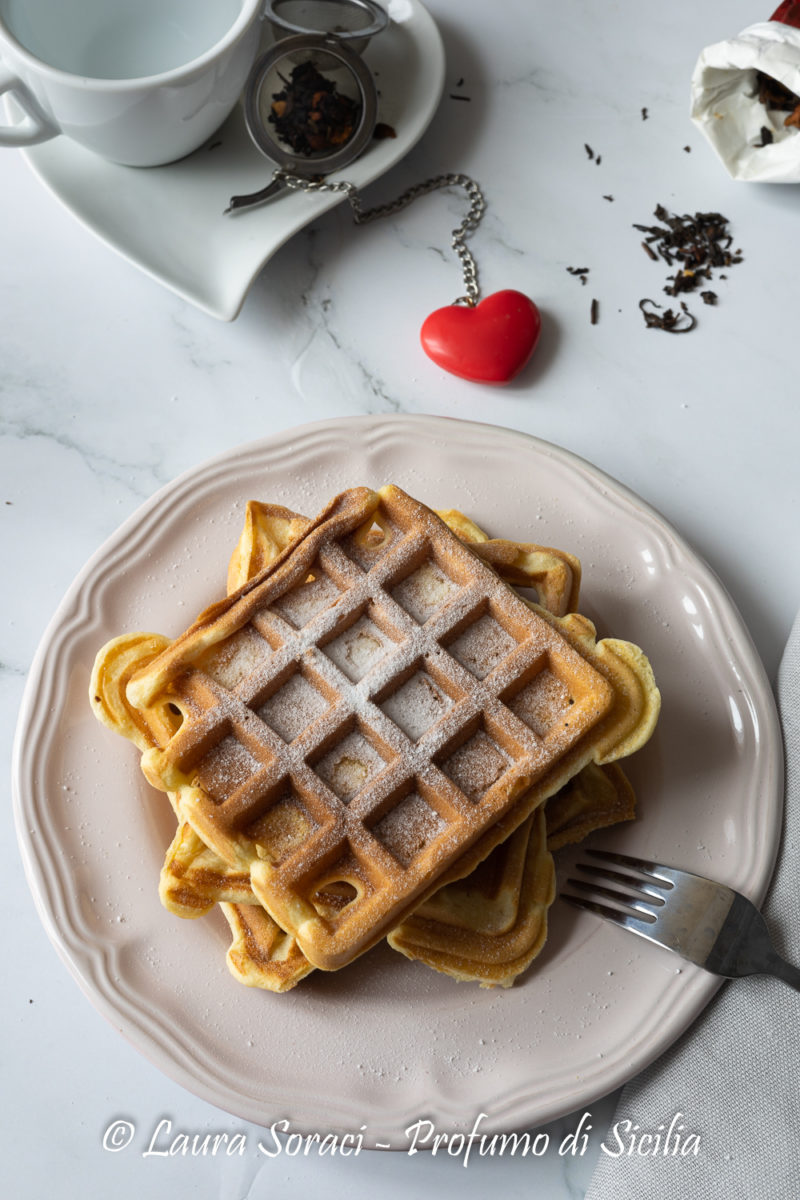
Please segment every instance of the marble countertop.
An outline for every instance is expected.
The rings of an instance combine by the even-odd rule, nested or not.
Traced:
[[[556,6],[522,0],[429,0],[446,48],[444,96],[429,129],[409,155],[365,194],[371,204],[441,171],[463,171],[479,180],[489,201],[485,221],[471,241],[485,293],[514,287],[536,299],[543,316],[542,340],[528,368],[506,389],[473,384],[443,373],[421,353],[417,331],[426,315],[462,291],[448,233],[464,214],[461,196],[441,193],[368,228],[355,228],[344,205],[319,218],[280,249],[255,282],[235,323],[221,323],[160,286],[90,234],[41,186],[18,151],[3,150],[4,187],[0,190],[0,260],[3,264],[0,370],[0,535],[10,581],[0,624],[0,687],[4,757],[10,763],[13,731],[27,672],[43,630],[76,572],[125,517],[169,480],[220,451],[302,423],[357,414],[427,413],[487,422],[533,434],[586,458],[660,511],[717,573],[739,610],[772,679],[800,600],[796,455],[800,422],[795,396],[796,194],[795,188],[732,183],[688,119],[688,84],[698,51],[763,16],[742,0],[710,0],[700,8],[683,0],[662,10],[624,0],[610,6],[567,0]],[[386,1198],[411,1194],[481,1196],[490,1182],[510,1197],[540,1194],[556,1200],[584,1196],[615,1097],[592,1105],[592,1138],[586,1155],[461,1163],[438,1156],[366,1153],[355,1159],[149,1159],[103,1151],[102,1134],[118,1118],[153,1132],[163,1118],[192,1133],[232,1128],[228,1117],[164,1077],[95,1012],[58,959],[40,924],[18,857],[10,800],[5,806],[2,869],[9,884],[5,936],[2,1155],[15,1197],[73,1199],[90,1190],[118,1196],[192,1194],[234,1200],[298,1194],[313,1188],[338,1198],[357,1186]],[[638,303],[643,296],[659,299],[668,270],[643,253],[634,223],[650,224],[658,203],[675,212],[718,211],[725,215],[743,259],[714,284],[716,306],[691,301],[699,326],[685,338],[646,328]],[[578,1124],[580,1112],[555,1123],[552,1145]],[[589,268],[584,285],[568,268]]]

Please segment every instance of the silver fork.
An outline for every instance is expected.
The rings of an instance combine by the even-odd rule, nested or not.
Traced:
[[[773,948],[764,919],[753,903],[736,891],[699,875],[640,858],[602,850],[590,850],[585,853],[607,865],[575,864],[589,879],[569,878],[566,886],[578,890],[582,895],[560,893],[565,900],[611,921],[670,950],[713,973],[731,978],[757,974],[773,975],[800,991],[800,970],[783,959]],[[613,905],[598,901],[596,896],[612,901]]]

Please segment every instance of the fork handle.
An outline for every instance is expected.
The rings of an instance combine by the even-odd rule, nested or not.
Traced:
[[[800,968],[789,963],[776,953],[772,953],[765,968],[765,972],[775,977],[779,978],[800,992]]]

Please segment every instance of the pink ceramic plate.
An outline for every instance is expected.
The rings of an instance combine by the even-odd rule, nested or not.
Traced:
[[[492,533],[564,547],[580,555],[584,568],[582,608],[604,634],[626,637],[647,648],[663,693],[663,716],[653,741],[629,765],[641,806],[637,823],[606,832],[598,841],[712,874],[759,900],[770,877],[781,819],[782,757],[772,696],[747,633],[718,580],[656,513],[601,472],[563,450],[511,431],[437,417],[350,418],[303,427],[230,452],[184,475],[152,498],[98,551],[72,585],[47,632],[33,666],[19,721],[14,770],[19,839],[43,923],[64,960],[96,1007],[160,1068],[198,1095],[240,1117],[263,1124],[287,1118],[295,1130],[363,1132],[366,1144],[405,1146],[404,1129],[423,1116],[442,1129],[468,1128],[482,1112],[486,1131],[532,1126],[576,1110],[621,1084],[666,1048],[691,1022],[713,993],[717,981],[662,951],[556,901],[546,950],[522,982],[509,991],[487,991],[449,980],[380,946],[340,974],[316,973],[285,997],[246,989],[229,977],[224,960],[229,935],[221,914],[182,922],[159,906],[157,875],[175,824],[168,803],[141,778],[134,749],[96,724],[86,699],[93,654],[108,637],[124,631],[146,630],[175,635],[224,588],[227,561],[250,497],[275,501],[310,514],[346,485],[396,482],[434,507],[459,507]]]

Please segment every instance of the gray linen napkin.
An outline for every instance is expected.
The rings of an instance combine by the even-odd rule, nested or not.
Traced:
[[[677,1112],[684,1127],[682,1139],[695,1132],[699,1139],[698,1153],[685,1156],[612,1156],[602,1151],[585,1200],[684,1200],[691,1196],[703,1200],[792,1200],[800,1195],[800,1123],[797,1116],[800,1093],[800,994],[776,979],[752,977],[725,983],[696,1023],[668,1052],[624,1088],[605,1145],[616,1152],[621,1144],[612,1132],[614,1123],[629,1120],[644,1131],[668,1130]],[[786,753],[786,801],[784,833],[776,871],[763,909],[777,950],[800,966],[800,639],[800,614],[791,632],[778,674],[777,693]]]

